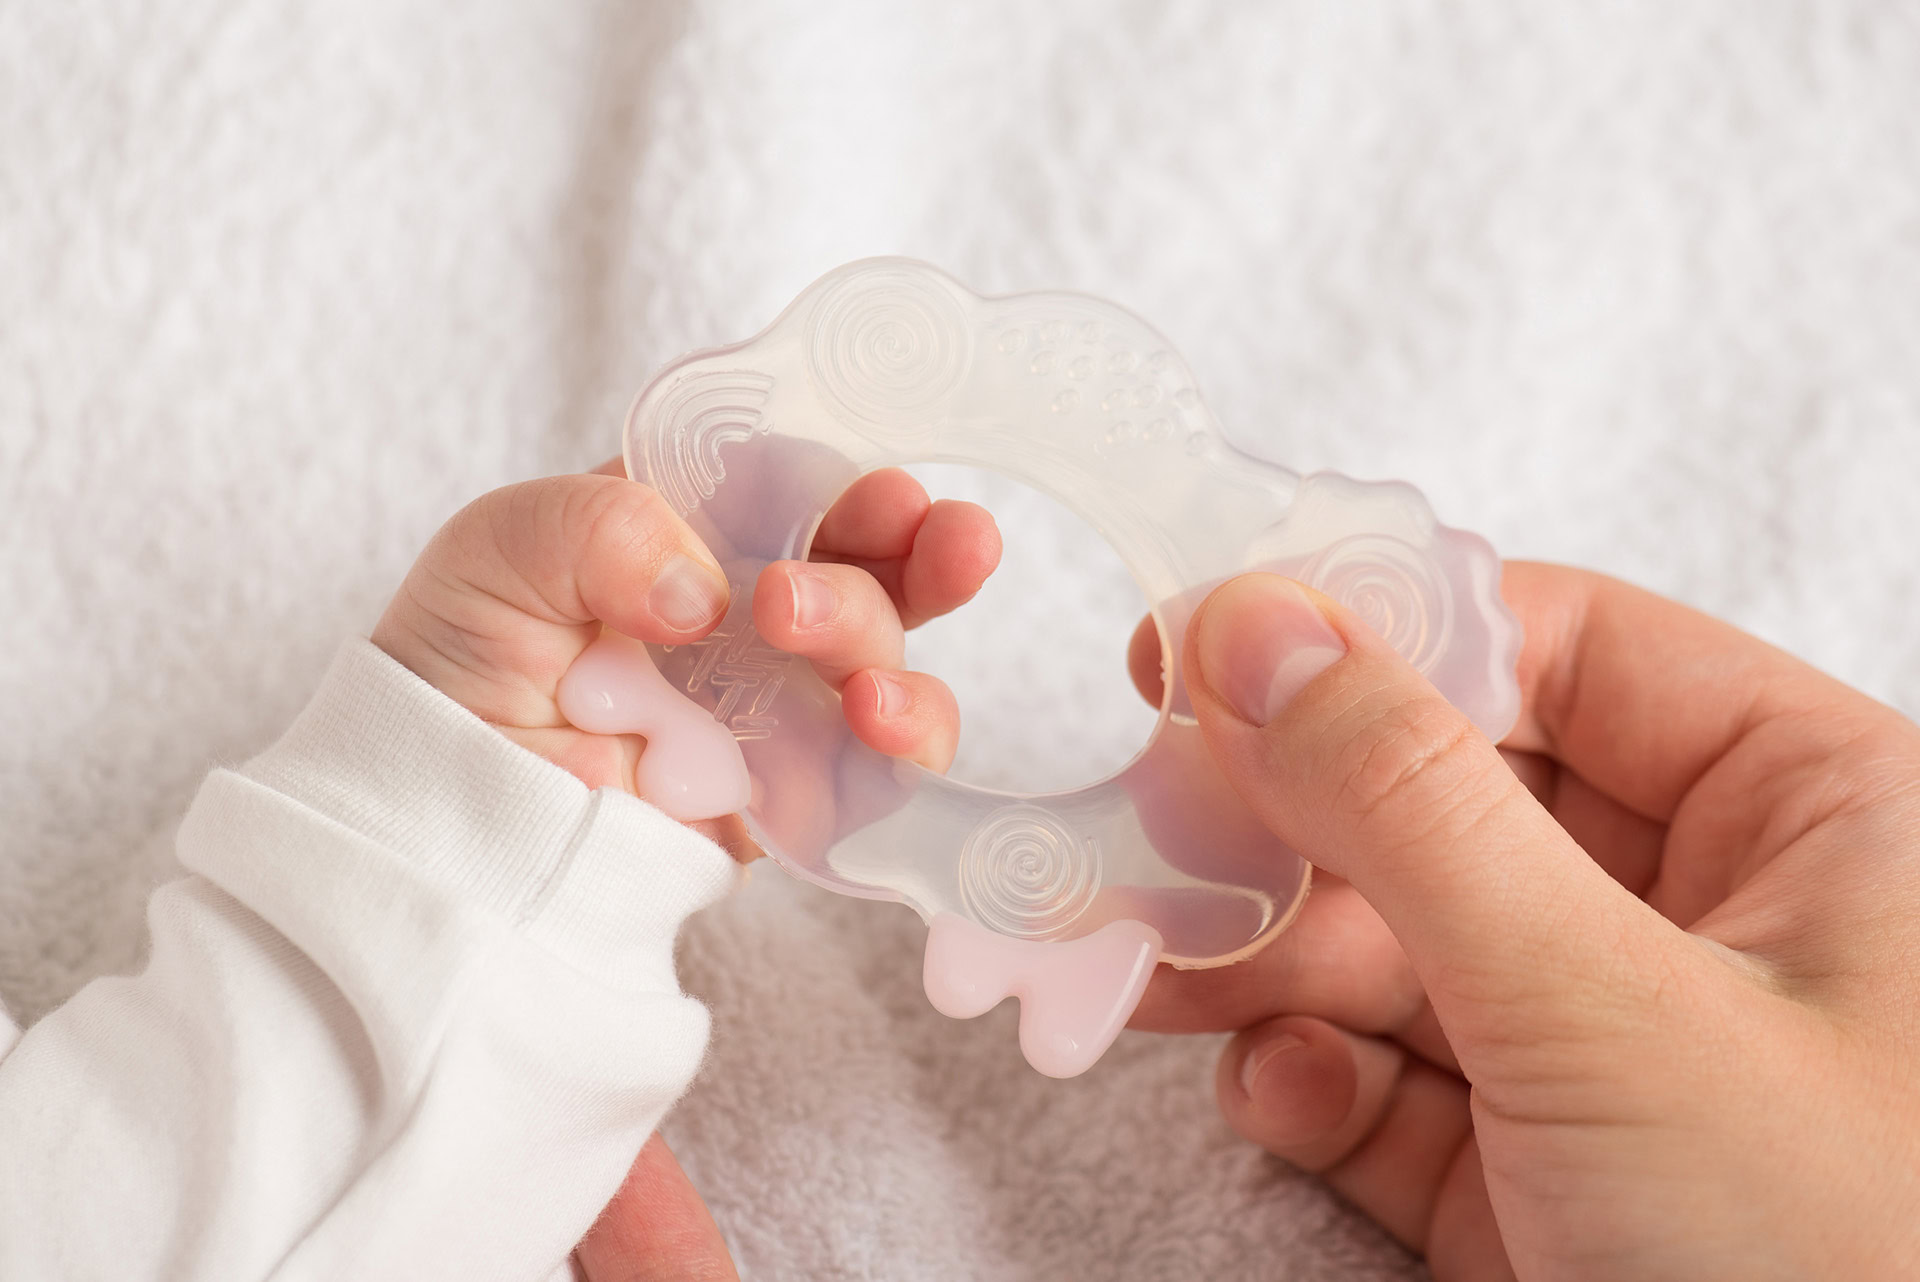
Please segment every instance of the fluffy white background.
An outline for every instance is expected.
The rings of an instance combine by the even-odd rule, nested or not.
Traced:
[[[1920,128],[1920,24],[1910,7],[1859,0],[1556,5],[1510,0],[1454,5],[1049,3],[431,4],[420,1],[291,6],[0,4],[0,968],[0,996],[30,1020],[94,975],[137,963],[143,896],[168,870],[168,835],[205,768],[263,745],[299,706],[340,636],[366,627],[428,533],[467,497],[513,478],[586,466],[613,452],[623,403],[663,359],[754,331],[813,276],[849,257],[900,251],[937,261],[984,290],[1071,286],[1123,300],[1175,339],[1229,429],[1296,466],[1415,478],[1447,519],[1485,531],[1504,552],[1598,565],[1727,616],[1905,709],[1920,710]],[[752,1278],[1400,1278],[1416,1266],[1317,1185],[1238,1144],[1212,1112],[1213,1039],[1126,1038],[1092,1075],[1057,1085],[1021,1067],[1007,1009],[971,1025],[942,1021],[917,993],[919,925],[903,910],[833,899],[769,871],[688,934],[687,977],[718,1011],[710,1068],[668,1128]],[[963,767],[979,780],[1082,779],[1133,748],[1145,726],[1116,676],[1132,588],[1039,504],[990,484],[1018,562],[973,631],[949,625],[915,649],[959,684],[974,718]]]

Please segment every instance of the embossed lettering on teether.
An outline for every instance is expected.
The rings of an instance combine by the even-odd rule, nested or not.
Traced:
[[[1044,938],[1065,928],[1087,910],[1100,884],[1099,848],[1095,840],[1083,839],[1046,808],[1017,803],[993,811],[966,840],[959,861],[960,895],[975,920],[1001,933],[1022,938]]]
[[[682,512],[694,511],[702,500],[710,499],[726,475],[720,452],[722,447],[770,430],[762,412],[774,383],[772,376],[752,370],[703,371],[683,376],[671,386],[657,411],[660,427],[648,438],[646,459],[652,483]]]
[[[888,429],[918,429],[937,419],[971,367],[971,331],[964,313],[953,294],[925,274],[886,264],[871,266],[832,285],[816,303],[809,318],[806,348],[809,372],[820,395],[863,423]]]
[[[765,643],[751,627],[731,627],[723,621],[722,627],[690,645],[700,654],[684,685],[688,693],[697,697],[704,687],[714,692],[713,717],[730,730],[738,741],[769,739],[778,727],[778,719],[771,715],[794,657]]]

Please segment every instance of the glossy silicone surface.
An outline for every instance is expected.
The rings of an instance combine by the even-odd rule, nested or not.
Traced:
[[[667,366],[638,397],[625,431],[627,473],[662,492],[722,560],[733,586],[734,610],[707,641],[653,652],[664,677],[733,732],[753,780],[747,825],[764,848],[792,873],[845,894],[905,901],[928,920],[949,913],[1021,941],[1075,940],[1118,920],[1145,923],[1177,966],[1221,965],[1258,948],[1289,921],[1306,891],[1307,865],[1266,833],[1210,768],[1179,672],[1180,639],[1190,610],[1219,581],[1252,568],[1300,578],[1353,608],[1494,738],[1517,716],[1517,626],[1498,596],[1499,562],[1483,539],[1441,525],[1412,486],[1296,473],[1231,448],[1202,402],[1188,367],[1156,331],[1116,305],[1064,292],[981,298],[923,263],[879,258],[843,266],[809,288],[758,337]],[[804,556],[822,514],[859,474],[922,460],[995,468],[1051,495],[1098,528],[1134,572],[1161,630],[1168,692],[1149,743],[1115,775],[1072,791],[1029,796],[993,792],[878,755],[850,737],[835,697],[807,665],[761,642],[749,624],[754,582],[767,562]]]

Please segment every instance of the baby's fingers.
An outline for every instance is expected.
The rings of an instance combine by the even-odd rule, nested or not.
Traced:
[[[873,575],[888,593],[905,627],[911,628],[953,610],[973,598],[998,564],[1003,546],[992,515],[976,504],[951,500],[931,501],[918,481],[899,469],[884,469],[859,478],[825,515],[811,547],[814,560],[855,565]]]
[[[773,646],[809,658],[823,679],[841,693],[846,721],[858,738],[877,751],[944,772],[957,749],[959,717],[956,699],[943,682],[925,674],[899,670],[904,656],[904,634],[890,594],[867,571],[837,564],[778,562],[764,569],[756,587],[753,605],[755,629]]]
[[[375,643],[480,716],[510,725],[555,725],[552,692],[561,675],[589,640],[596,620],[643,641],[684,642],[704,635],[723,614],[729,597],[725,576],[699,539],[651,488],[615,477],[588,474],[547,478],[498,489],[468,505],[440,530],[414,567],[374,634]]]
[[[838,691],[854,673],[871,668],[899,668],[905,651],[901,623],[888,594],[870,574],[853,566],[785,561],[767,566],[757,581],[753,604],[754,624],[763,639],[775,647],[810,659],[823,679]]]
[[[901,559],[911,552],[916,535],[932,504],[919,481],[897,468],[887,468],[861,476],[837,499],[821,521],[812,543],[815,553],[830,560],[874,562]]]
[[[970,602],[999,563],[1002,551],[1000,533],[990,513],[975,504],[954,500],[941,500],[931,505],[901,568],[897,602],[904,626],[910,629]]]
[[[541,622],[574,627],[601,620],[629,635],[650,641],[677,642],[704,635],[725,610],[728,592],[725,576],[698,538],[652,489],[621,479],[589,474],[552,477],[508,486],[483,496],[454,516],[429,545],[408,585],[421,597],[442,606],[456,606],[462,597],[500,602]]]
[[[960,719],[956,698],[946,684],[931,675],[918,672],[871,669],[851,677],[843,689],[843,711],[849,727],[868,747],[887,755],[911,760],[942,774],[950,767],[957,749]]]

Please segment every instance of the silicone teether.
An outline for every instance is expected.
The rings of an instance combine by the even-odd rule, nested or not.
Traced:
[[[595,641],[571,666],[558,692],[559,709],[572,725],[594,734],[643,734],[649,741],[636,770],[636,789],[671,817],[685,821],[718,817],[746,809],[750,799],[750,782],[739,746],[729,729],[706,710],[674,694],[639,641],[608,631]]]
[[[1181,637],[1191,610],[1213,585],[1244,570],[1267,569],[1303,580],[1351,607],[1493,738],[1517,716],[1517,625],[1498,597],[1499,563],[1483,539],[1440,525],[1412,486],[1294,473],[1231,448],[1202,404],[1189,369],[1152,328],[1115,305],[1062,292],[983,299],[916,261],[879,259],[848,264],[815,283],[762,334],[740,345],[685,357],[662,371],[637,398],[624,437],[627,473],[661,491],[721,560],[733,586],[734,610],[706,641],[654,650],[660,674],[737,740],[753,785],[746,821],[757,841],[790,872],[844,894],[905,901],[929,921],[928,994],[948,1014],[975,1015],[1010,993],[1022,999],[1022,1043],[1035,1067],[1062,1076],[1083,1070],[1102,1053],[1136,1003],[1155,956],[1183,968],[1225,964],[1257,950],[1288,924],[1307,891],[1308,866],[1261,827],[1211,768],[1180,674]],[[1132,569],[1162,634],[1167,693],[1149,743],[1115,775],[1071,791],[1024,797],[986,790],[872,753],[847,732],[836,698],[802,661],[766,646],[750,628],[749,605],[758,571],[774,559],[803,558],[823,513],[858,475],[879,467],[920,461],[960,462],[996,469],[1051,495],[1097,527]],[[619,665],[646,659],[603,640],[567,676],[569,719],[594,729]],[[643,763],[699,737],[673,728],[670,713]],[[666,772],[693,786],[692,762]]]

